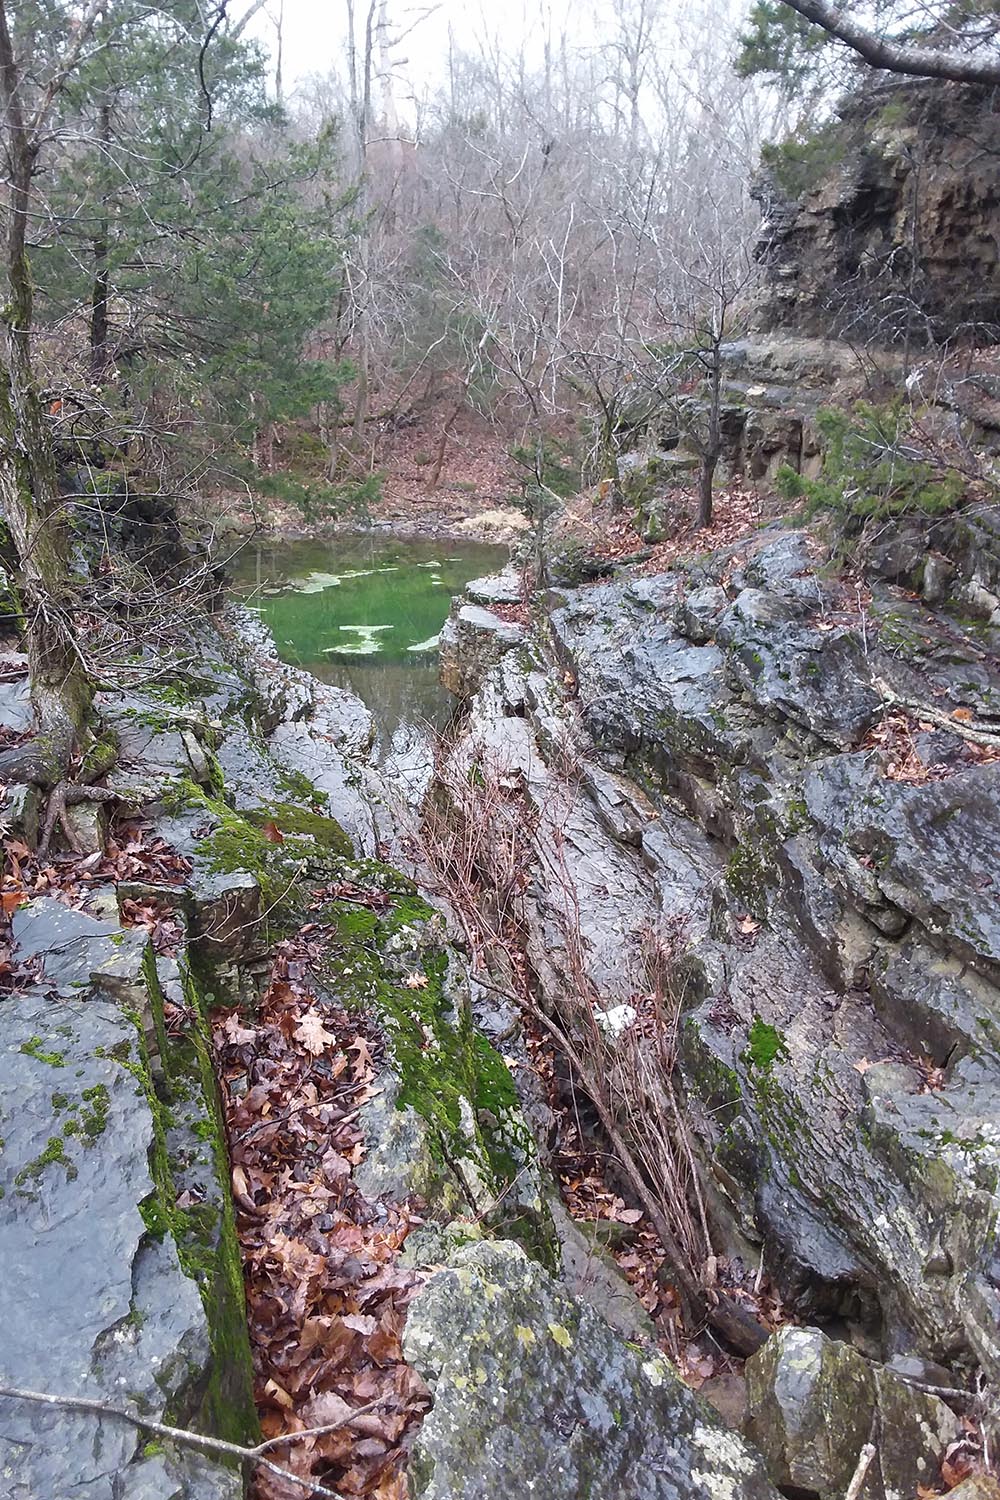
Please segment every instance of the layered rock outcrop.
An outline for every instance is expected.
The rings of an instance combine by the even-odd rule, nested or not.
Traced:
[[[776,148],[757,188],[765,218],[757,253],[766,271],[759,319],[764,328],[861,342],[927,344],[962,334],[965,342],[991,342],[1000,331],[1000,294],[995,275],[997,242],[1000,235],[1000,195],[994,163],[1000,144],[1000,110],[995,89],[933,81],[888,80],[849,98],[840,118],[820,126],[812,141]]]
[[[1000,1374],[997,1182],[1000,1165],[1000,933],[995,916],[1000,877],[1000,678],[995,594],[980,581],[991,568],[954,552],[954,593],[932,609],[895,585],[876,580],[870,606],[839,589],[804,536],[777,531],[659,577],[564,592],[553,600],[546,637],[505,653],[482,673],[454,752],[461,765],[495,766],[517,800],[531,858],[518,918],[536,984],[567,1025],[578,1024],[579,962],[608,1004],[628,1000],[649,928],[668,933],[684,992],[679,1066],[714,1236],[734,1265],[763,1263],[788,1310],[884,1358],[903,1352]]]

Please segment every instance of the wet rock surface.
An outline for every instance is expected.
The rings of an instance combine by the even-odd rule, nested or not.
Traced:
[[[224,1346],[206,1308],[223,1304],[207,1252],[203,1280],[183,1261],[192,1246],[165,1229],[174,1180],[164,1144],[157,1141],[157,1116],[143,1030],[119,988],[71,977],[93,965],[96,939],[59,921],[46,901],[27,913],[20,927],[33,951],[42,951],[46,929],[61,934],[62,994],[57,998],[44,978],[35,992],[2,1001],[3,1055],[0,1061],[0,1253],[13,1274],[3,1277],[0,1300],[4,1331],[0,1375],[9,1385],[127,1405],[163,1420],[212,1426],[221,1418],[216,1393],[227,1392],[229,1436],[251,1432],[254,1420],[249,1394],[249,1352],[236,1327]],[[4,1400],[0,1432],[0,1473],[10,1500],[80,1496],[90,1500],[120,1500],[123,1495],[159,1500],[233,1500],[243,1492],[237,1474],[172,1450],[148,1457],[142,1432],[114,1418]],[[222,1192],[212,1156],[189,1179],[197,1193]],[[65,957],[74,947],[87,955],[74,965]],[[242,1303],[239,1284],[229,1290]]]
[[[999,1083],[995,892],[1000,888],[995,761],[978,761],[948,722],[992,728],[985,694],[1000,691],[995,659],[982,651],[983,618],[968,619],[970,569],[957,553],[953,601],[942,614],[879,584],[865,623],[821,568],[822,560],[798,534],[764,532],[738,557],[729,550],[657,577],[563,592],[549,616],[550,641],[489,668],[473,701],[453,764],[492,763],[514,778],[529,810],[532,878],[522,903],[526,952],[541,990],[556,1007],[576,990],[566,924],[578,911],[585,969],[609,1006],[625,999],[640,970],[644,930],[666,931],[686,977],[679,1064],[715,1234],[742,1260],[762,1259],[787,1307],[802,1319],[849,1327],[866,1348],[1000,1370],[994,1227],[1000,1117],[989,1096]],[[913,705],[907,761],[880,724],[903,703]],[[915,625],[900,626],[896,609],[923,611]],[[969,658],[975,657],[977,708],[970,700]]]
[[[428,1283],[410,1310],[404,1341],[407,1357],[428,1381],[435,1403],[417,1436],[410,1467],[411,1494],[424,1500],[473,1500],[534,1490],[555,1500],[638,1500],[642,1497],[702,1497],[706,1500],[772,1500],[774,1493],[756,1454],[694,1397],[659,1356],[646,1357],[619,1341],[595,1312],[572,1299],[551,1276],[513,1244],[490,1242],[463,1247]]]
[[[819,1330],[787,1327],[777,1332],[747,1364],[747,1433],[763,1454],[774,1482],[784,1489],[834,1500],[847,1491],[866,1443],[877,1449],[859,1494],[872,1499],[911,1494],[934,1483],[942,1457],[961,1432],[961,1424],[948,1407],[935,1396],[916,1390],[884,1367],[871,1364],[847,1344],[830,1341]]]

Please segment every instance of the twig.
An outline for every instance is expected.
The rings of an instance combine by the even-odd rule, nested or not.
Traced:
[[[88,1412],[98,1416],[113,1417],[141,1430],[181,1445],[258,1464],[277,1476],[327,1500],[346,1500],[341,1493],[325,1487],[312,1476],[300,1476],[268,1459],[265,1454],[281,1444],[322,1436],[351,1424],[356,1418],[384,1404],[382,1398],[352,1410],[340,1421],[271,1438],[251,1447],[168,1425],[94,1398],[66,1396],[0,1384],[0,1396],[68,1410]]]
[[[844,1500],[857,1500],[869,1468],[876,1454],[876,1446],[870,1442],[864,1445],[860,1451],[856,1468],[844,1496]]]
[[[951,715],[926,703],[898,695],[885,680],[876,677],[873,684],[880,693],[887,708],[899,707],[910,711],[920,719],[945,728],[965,739],[990,746],[1000,746],[1000,735],[976,724],[957,720]]]

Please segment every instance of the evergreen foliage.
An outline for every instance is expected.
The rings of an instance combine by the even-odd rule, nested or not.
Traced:
[[[934,516],[955,508],[963,498],[965,483],[960,473],[937,460],[914,441],[915,419],[912,409],[898,401],[883,407],[860,401],[850,410],[836,407],[823,408],[817,417],[824,448],[822,474],[813,480],[784,465],[777,474],[777,486],[785,498],[803,502],[797,518],[804,522],[827,510],[847,521],[921,513]]]
[[[342,293],[344,252],[351,239],[354,193],[340,184],[336,131],[328,126],[306,145],[297,141],[264,91],[264,61],[258,47],[217,27],[206,46],[206,25],[195,0],[165,0],[152,8],[135,0],[109,0],[87,53],[60,99],[60,113],[45,160],[43,214],[39,214],[32,255],[39,364],[47,384],[57,391],[89,388],[100,415],[96,434],[102,456],[154,464],[162,482],[217,472],[249,475],[272,424],[309,417],[323,403],[336,408],[339,389],[355,375],[350,361],[325,358],[315,338]],[[36,0],[17,15],[24,47],[56,54],[72,22],[71,8],[54,0]],[[67,421],[76,409],[72,402],[62,420],[62,441],[94,433],[94,419]]]

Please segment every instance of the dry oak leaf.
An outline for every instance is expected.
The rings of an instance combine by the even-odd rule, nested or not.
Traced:
[[[358,1073],[364,1073],[371,1067],[373,1060],[368,1042],[362,1035],[357,1034],[346,1050],[356,1054],[356,1066]]]
[[[246,1028],[242,1024],[235,1010],[227,1016],[222,1026],[222,1030],[227,1042],[238,1045],[256,1040],[257,1034],[256,1030]]]
[[[427,988],[428,983],[428,979],[426,975],[419,971],[414,971],[407,975],[405,981],[406,987],[412,990]]]
[[[327,1046],[336,1045],[337,1037],[326,1029],[318,1012],[314,1008],[303,1012],[299,1025],[295,1028],[293,1035],[312,1056],[320,1056]]]

